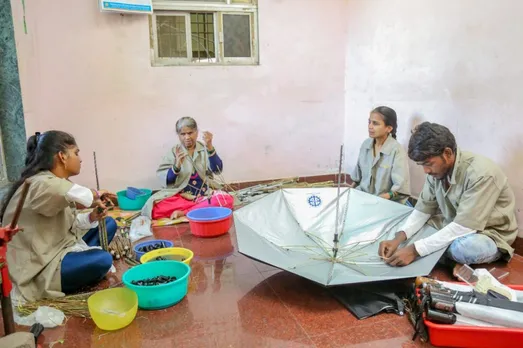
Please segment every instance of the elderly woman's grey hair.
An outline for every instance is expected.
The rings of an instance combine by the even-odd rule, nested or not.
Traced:
[[[194,130],[198,130],[197,124],[195,120],[191,117],[181,117],[176,123],[176,130],[178,134],[180,134],[183,127],[187,127]]]

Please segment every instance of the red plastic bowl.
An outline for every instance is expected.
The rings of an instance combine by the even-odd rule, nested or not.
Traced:
[[[187,217],[189,221],[191,232],[194,235],[200,237],[214,237],[226,234],[232,226],[232,210],[224,207],[210,207],[206,208],[202,208],[193,210],[187,213]]]

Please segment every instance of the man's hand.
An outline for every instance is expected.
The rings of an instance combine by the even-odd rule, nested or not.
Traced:
[[[385,260],[389,265],[394,266],[404,266],[408,265],[414,261],[419,255],[415,248],[414,243],[404,248],[398,250],[389,258]]]
[[[382,258],[386,259],[392,256],[402,242],[403,243],[407,238],[405,232],[401,231],[397,233],[395,238],[391,240],[383,241],[380,243],[378,253]]]
[[[392,256],[397,249],[401,243],[401,242],[395,239],[391,240],[389,240],[380,242],[379,249],[378,253],[382,258],[387,259]]]

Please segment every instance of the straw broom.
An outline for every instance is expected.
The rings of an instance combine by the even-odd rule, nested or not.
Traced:
[[[54,308],[63,312],[65,316],[70,316],[87,318],[91,317],[88,310],[87,299],[96,292],[91,292],[52,299],[44,299],[17,305],[17,310],[21,315],[26,316],[36,311],[39,307],[44,306]]]
[[[47,306],[62,311],[65,316],[69,316],[86,318],[90,318],[87,301],[90,296],[98,291],[89,292],[66,296],[58,298],[46,299],[42,299],[34,302],[20,303],[16,306],[19,313],[25,316],[29,315],[37,310],[41,306]],[[108,287],[113,288],[121,286],[121,282]]]

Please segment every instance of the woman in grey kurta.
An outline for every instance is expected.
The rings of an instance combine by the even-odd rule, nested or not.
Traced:
[[[388,199],[405,203],[410,194],[410,180],[407,155],[400,143],[396,140],[397,122],[397,116],[394,110],[385,106],[381,106],[374,109],[370,114],[368,125],[369,138],[363,142],[359,154],[358,161],[350,177],[354,182],[353,187],[359,190]]]
[[[108,252],[101,250],[98,235],[98,220],[105,218],[106,210],[100,199],[104,198],[100,193],[73,183],[68,179],[80,173],[81,161],[75,139],[69,134],[58,131],[49,131],[41,135],[38,133],[28,139],[26,165],[19,180],[11,187],[2,206],[0,217],[4,226],[10,223],[21,194],[21,186],[24,181],[29,181],[30,187],[19,220],[19,226],[24,230],[14,236],[9,245],[7,256],[15,300],[35,301],[42,298],[59,297],[76,291],[85,286],[92,285],[106,275],[112,265],[112,257]],[[111,218],[106,218],[107,232],[109,241],[113,238],[116,231],[116,222]],[[77,206],[88,207],[101,207],[102,211],[95,209],[91,212],[77,213]]]

